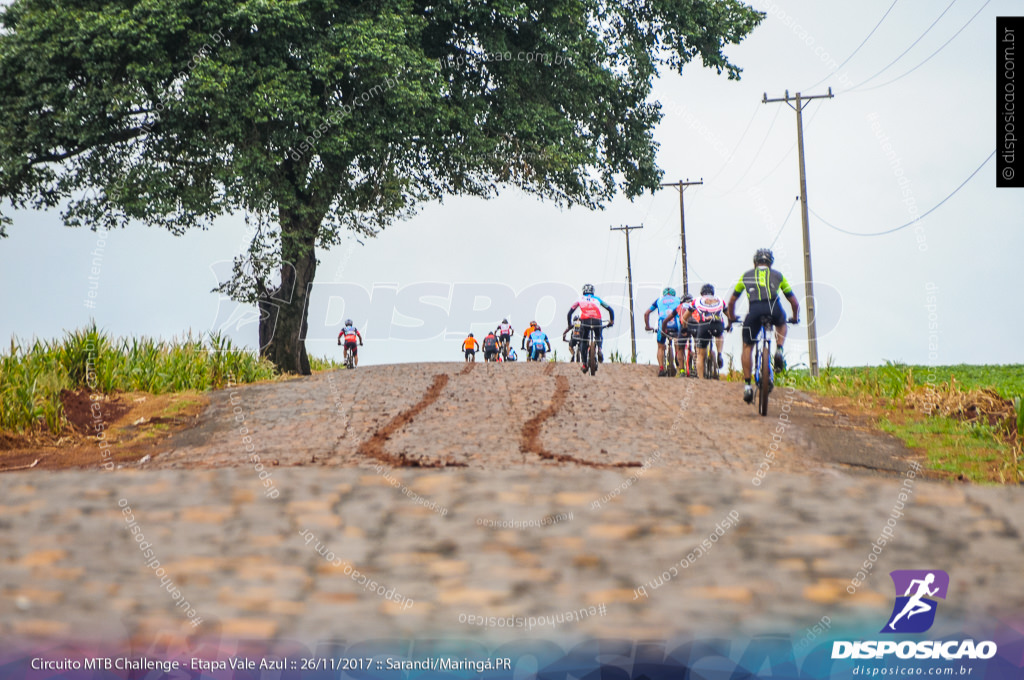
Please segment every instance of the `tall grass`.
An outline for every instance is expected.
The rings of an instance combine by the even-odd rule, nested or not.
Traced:
[[[277,375],[273,365],[250,351],[233,347],[230,339],[213,332],[205,340],[190,333],[182,339],[169,342],[147,338],[112,338],[94,325],[68,332],[62,340],[35,340],[30,346],[12,338],[8,352],[0,355],[0,430],[22,433],[43,429],[56,434],[64,427],[64,415],[60,397],[61,391],[83,389],[108,394],[119,391],[139,391],[157,394],[187,390],[217,389],[225,386],[229,375],[238,383],[272,379]]]

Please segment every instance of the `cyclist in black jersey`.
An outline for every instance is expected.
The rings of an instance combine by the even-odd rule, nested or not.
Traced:
[[[784,275],[770,267],[775,259],[770,249],[758,249],[753,258],[754,268],[744,273],[737,283],[728,304],[728,319],[732,322],[736,320],[735,305],[742,293],[746,290],[749,306],[748,313],[743,322],[743,335],[742,366],[745,385],[743,399],[748,403],[753,402],[753,389],[751,385],[752,359],[753,348],[761,328],[760,319],[764,316],[771,316],[775,332],[777,346],[774,361],[776,370],[783,370],[783,347],[786,336],[786,318],[778,296],[780,291],[784,294],[792,309],[791,323],[796,323],[799,318],[799,303]]]

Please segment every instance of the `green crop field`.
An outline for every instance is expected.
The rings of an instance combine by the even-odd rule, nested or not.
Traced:
[[[913,366],[890,362],[882,366],[842,368],[830,366],[821,367],[818,378],[812,378],[806,370],[787,371],[778,381],[804,390],[845,400],[848,408],[880,413],[874,418],[878,427],[898,437],[909,447],[922,450],[928,455],[930,469],[947,478],[980,482],[1015,484],[1024,483],[1024,453],[1021,446],[1024,433],[1024,365],[999,365]]]

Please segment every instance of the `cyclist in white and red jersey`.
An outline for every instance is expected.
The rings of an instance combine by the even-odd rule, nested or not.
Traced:
[[[683,312],[680,324],[686,326],[691,324],[690,329],[695,341],[697,350],[696,361],[696,371],[699,378],[704,376],[704,362],[705,350],[713,337],[716,344],[718,368],[722,368],[724,363],[722,353],[724,342],[725,318],[725,303],[715,295],[714,285],[704,284],[701,289],[700,296],[693,301],[690,307]]]
[[[351,349],[353,353],[353,361],[355,366],[358,366],[358,357],[357,340],[360,347],[363,343],[362,337],[358,330],[354,325],[352,319],[347,319],[343,328],[339,333],[338,340],[338,345],[342,345],[342,340],[344,337],[344,351]]]
[[[614,324],[614,312],[610,306],[594,294],[594,286],[590,284],[585,284],[582,289],[582,295],[571,307],[567,314],[567,325],[571,325],[574,311],[579,310],[581,327],[581,340],[584,344],[584,348],[589,348],[588,342],[596,342],[597,349],[599,356],[599,361],[603,361],[603,356],[601,352],[602,342],[602,307],[608,311],[609,315],[608,328]],[[588,369],[585,359],[582,370],[585,374]]]
[[[514,329],[505,317],[495,331],[499,344],[501,347],[500,353],[503,358],[507,355],[511,347],[511,339],[514,334]]]

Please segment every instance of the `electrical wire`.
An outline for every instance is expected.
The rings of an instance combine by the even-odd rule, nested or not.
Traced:
[[[853,52],[840,64],[819,81],[805,90],[813,89],[825,81],[834,73],[843,68],[857,53],[880,26],[899,0],[894,0],[875,26]]]
[[[898,56],[879,71],[870,77],[858,84],[850,88],[846,91],[853,91],[874,79],[886,71],[896,63],[921,41],[958,0],[952,0],[942,12],[917,39]]]
[[[728,195],[732,193],[749,173],[759,156],[770,136],[770,133],[776,122],[781,111],[781,107],[776,107],[776,112],[764,137],[749,165],[733,186],[722,195]]]
[[[857,90],[857,93],[867,92],[885,87],[894,83],[909,75],[915,71],[933,58],[954,40],[981,12],[992,0],[987,0],[979,9],[965,24],[934,52],[924,60],[908,71],[897,77],[883,84],[859,90]]]
[[[718,177],[732,161],[735,154],[742,144],[742,143],[750,129],[753,122],[759,110],[761,110],[761,103],[758,103],[739,140],[733,148],[723,165],[720,167],[708,181],[709,183],[713,183]]]
[[[791,208],[778,232],[769,247],[769,249],[773,248],[774,246],[789,220],[796,205],[799,200],[799,196],[798,195],[792,204],[791,203]]]
[[[879,232],[869,233],[859,233],[843,229],[832,224],[812,210],[808,209],[817,219],[827,226],[842,233],[854,236],[865,237],[872,237],[890,234],[913,225],[936,210],[951,198],[971,180],[996,154],[996,150],[993,151],[978,168],[947,196],[929,210],[910,222],[894,228]]]

